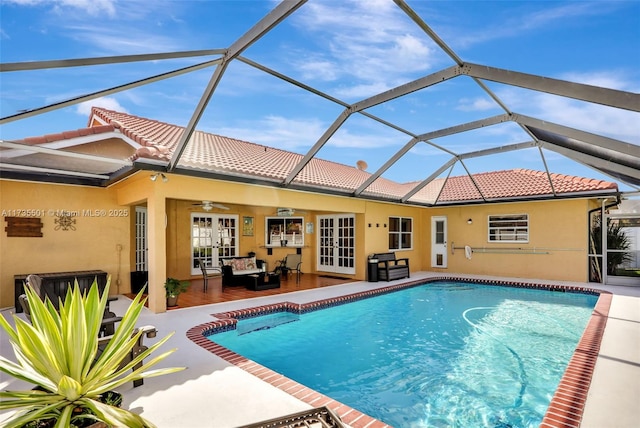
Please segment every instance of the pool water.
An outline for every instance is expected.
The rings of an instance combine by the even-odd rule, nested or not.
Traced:
[[[239,321],[237,329],[212,335],[210,339],[244,356],[334,399],[395,427],[538,427],[593,310],[598,297],[593,295],[462,283],[436,282],[300,315],[285,312]]]

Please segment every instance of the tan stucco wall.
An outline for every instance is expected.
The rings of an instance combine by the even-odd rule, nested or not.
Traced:
[[[587,263],[587,254],[588,210],[595,206],[585,199],[562,200],[480,205],[460,207],[430,209],[425,221],[429,222],[431,216],[446,216],[448,224],[448,272],[455,272],[529,278],[544,278],[556,280],[587,281],[588,276]],[[529,214],[529,243],[488,243],[488,216],[501,214]],[[473,253],[470,260],[465,257],[464,249],[457,249],[468,245],[479,250]],[[498,249],[508,249],[503,253],[489,252]],[[451,255],[451,244],[457,247]],[[468,219],[474,220],[471,225],[467,224]]]
[[[35,272],[99,269],[107,271],[113,278],[112,292],[130,292],[129,274],[134,264],[134,205],[144,205],[148,208],[150,309],[157,312],[165,311],[164,282],[167,276],[183,279],[193,278],[190,271],[190,214],[200,209],[192,205],[195,201],[208,200],[225,204],[230,210],[213,212],[238,215],[239,223],[244,216],[254,217],[254,236],[240,236],[239,252],[243,255],[253,251],[273,268],[276,262],[295,249],[274,247],[270,256],[265,245],[265,216],[275,216],[277,207],[296,208],[295,216],[304,216],[304,223],[314,223],[314,233],[305,235],[305,245],[302,251],[304,272],[316,272],[317,215],[352,212],[356,218],[356,279],[366,279],[366,255],[388,251],[388,216],[413,217],[413,249],[399,251],[399,256],[410,258],[411,270],[439,270],[431,267],[431,216],[446,216],[448,223],[448,244],[457,247],[468,245],[475,248],[520,248],[524,250],[502,254],[475,252],[470,260],[466,259],[462,249],[448,250],[448,267],[444,272],[582,281],[587,281],[587,212],[598,205],[585,199],[478,205],[443,208],[427,208],[391,204],[346,197],[307,193],[298,191],[168,174],[168,182],[148,180],[151,172],[139,172],[125,181],[106,189],[0,180],[0,209],[6,211],[22,209],[38,209],[42,211],[44,238],[8,238],[4,232],[0,241],[0,307],[13,306],[13,275]],[[494,214],[514,214],[529,213],[530,227],[530,242],[525,244],[495,244],[487,242],[488,216]],[[55,210],[78,211],[76,231],[54,230]],[[118,209],[128,209],[127,218],[108,215]],[[85,210],[104,213],[97,216],[82,215]],[[549,254],[530,254],[533,250]],[[473,225],[466,224],[469,218],[473,219]],[[120,290],[116,287],[119,272]]]
[[[339,213],[352,213],[356,215],[356,239],[357,257],[356,278],[365,278],[366,254],[378,251],[386,251],[388,238],[383,224],[388,223],[387,212],[393,212],[395,205],[372,202],[351,198],[307,193],[298,191],[196,178],[167,174],[169,180],[165,183],[160,180],[153,182],[148,179],[150,172],[142,173],[117,187],[119,203],[126,204],[143,203],[144,194],[166,199],[167,226],[166,230],[167,242],[167,275],[181,279],[191,278],[190,253],[190,217],[192,212],[205,212],[193,206],[193,202],[208,200],[222,203],[231,209],[226,211],[214,209],[212,213],[238,215],[240,223],[245,215],[254,218],[254,236],[240,236],[240,255],[253,251],[272,268],[287,254],[296,251],[292,248],[273,247],[269,256],[265,243],[265,217],[276,216],[276,207],[291,207],[296,209],[295,217],[304,217],[304,223],[314,223],[314,232],[305,236],[305,245],[302,251],[304,271],[315,272],[317,224],[316,215]],[[421,209],[414,207],[400,207],[404,215],[418,217]],[[163,283],[165,278],[156,278],[155,282]],[[373,229],[365,226],[370,222],[374,224]],[[375,223],[379,224],[380,228],[375,228]],[[382,211],[370,214],[378,209]]]
[[[111,294],[118,293],[118,281],[121,293],[129,290],[129,230],[130,214],[128,207],[118,206],[114,190],[64,185],[27,183],[0,179],[0,208],[3,224],[0,240],[0,307],[14,306],[14,275],[33,273],[60,272],[82,270],[104,270],[112,277]],[[43,224],[41,237],[6,237],[4,216],[38,216]],[[75,230],[56,230],[56,217],[62,210],[75,213]]]
[[[361,254],[359,262],[363,264],[363,272],[365,268],[366,258],[369,254],[385,252],[389,251],[388,247],[389,217],[405,217],[413,219],[414,236],[412,249],[402,250],[396,250],[397,257],[408,257],[410,260],[410,267],[412,271],[422,270],[426,267],[425,263],[424,251],[427,250],[427,245],[421,237],[424,233],[428,233],[430,225],[424,223],[423,218],[425,209],[412,206],[405,206],[393,204],[373,202],[369,201],[367,204],[367,212],[364,218],[364,227],[366,244],[364,254]],[[361,278],[365,278],[364,272]]]

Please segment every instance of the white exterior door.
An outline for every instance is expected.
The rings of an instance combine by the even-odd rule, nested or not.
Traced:
[[[446,216],[431,217],[431,266],[438,268],[447,268],[447,220]]]
[[[318,253],[317,265],[319,271],[347,274],[355,274],[355,215],[352,214],[348,215],[337,215],[317,216],[318,232]]]
[[[239,224],[237,215],[220,215],[200,213],[191,213],[191,235],[192,249],[191,274],[196,275],[202,273],[196,259],[200,258],[208,267],[219,267],[219,257],[235,257],[238,253],[238,230]]]

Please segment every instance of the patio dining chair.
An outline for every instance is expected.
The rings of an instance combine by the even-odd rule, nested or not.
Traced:
[[[284,260],[283,268],[286,269],[287,273],[296,272],[296,282],[299,282],[300,276],[302,274],[301,269],[301,265],[302,261],[301,258],[301,254],[288,254]]]
[[[208,279],[215,276],[216,275],[212,272],[208,269],[220,271],[220,268],[215,267],[207,268],[206,264],[202,259],[198,258],[197,257],[197,262],[200,268],[202,273],[204,286],[203,287],[203,291],[207,292],[208,286]]]

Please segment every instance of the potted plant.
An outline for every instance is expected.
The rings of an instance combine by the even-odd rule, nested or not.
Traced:
[[[120,401],[114,389],[133,380],[177,372],[185,368],[149,369],[175,351],[171,350],[160,355],[147,362],[143,361],[166,342],[173,332],[136,356],[128,364],[123,362],[132,351],[142,331],[134,333],[135,326],[146,301],[141,292],[136,296],[104,348],[99,349],[99,333],[110,284],[109,279],[101,298],[95,281],[88,292],[83,296],[77,283],[67,291],[66,296],[58,311],[48,299],[44,303],[30,287],[26,287],[31,313],[31,324],[14,314],[15,330],[4,317],[0,315],[0,326],[7,332],[16,356],[16,363],[0,355],[0,371],[34,385],[34,389],[23,391],[0,391],[0,410],[16,409],[15,413],[3,422],[5,427],[81,427],[102,423],[108,426],[149,427],[155,426],[139,415],[120,408]],[[142,365],[133,370],[138,363]]]
[[[177,306],[178,296],[187,290],[190,284],[188,281],[181,281],[177,279],[169,277],[166,281],[164,285],[166,291],[167,305],[169,307]]]

